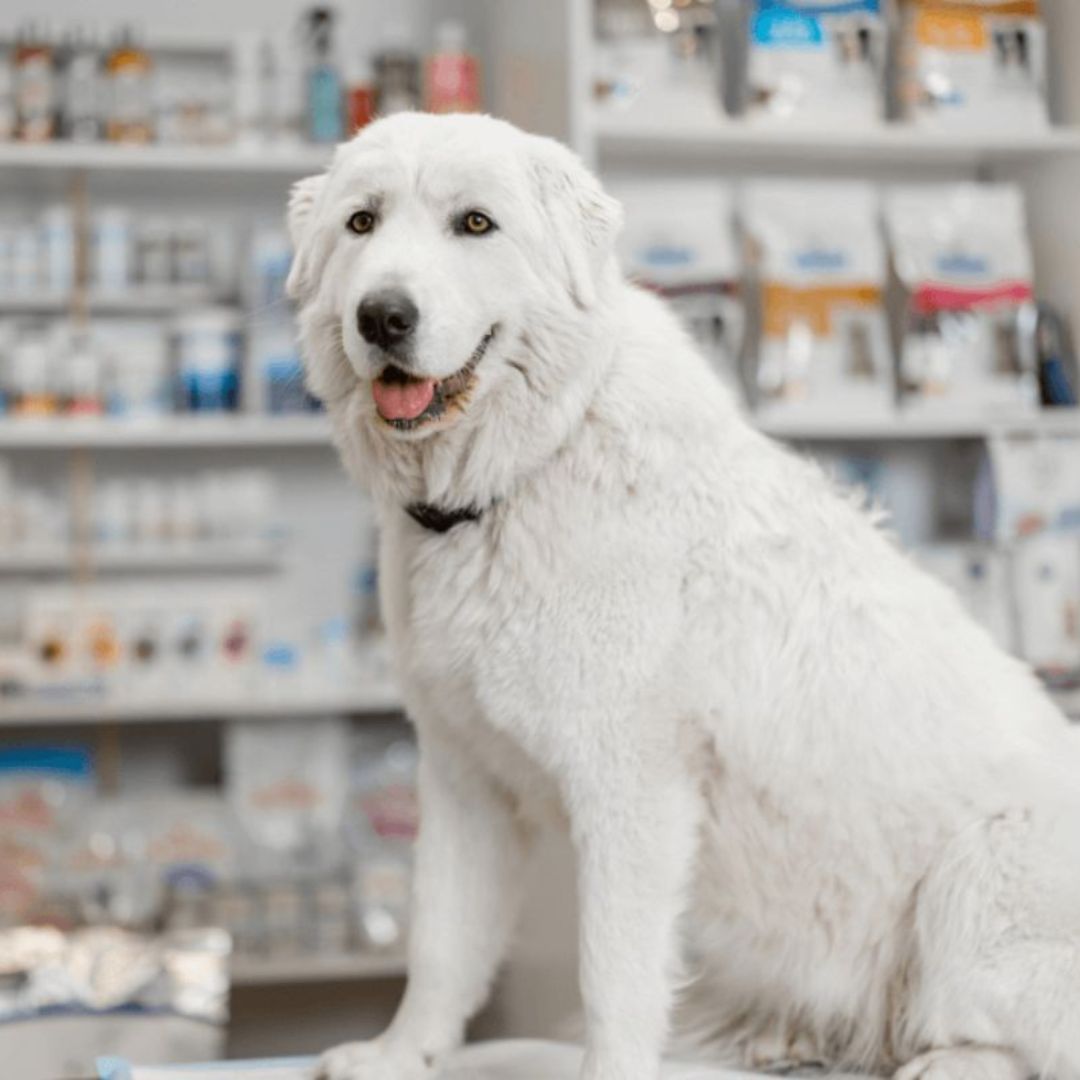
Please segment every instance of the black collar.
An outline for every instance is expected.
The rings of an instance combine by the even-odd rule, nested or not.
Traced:
[[[482,515],[482,511],[472,506],[459,509],[448,510],[426,503],[412,503],[405,508],[409,516],[423,528],[441,534],[446,532],[461,523],[478,521]]]

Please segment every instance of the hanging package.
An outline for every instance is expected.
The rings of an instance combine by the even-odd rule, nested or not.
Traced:
[[[901,391],[906,408],[938,408],[954,416],[962,412],[980,417],[989,410],[1026,411],[1038,407],[1039,395],[1035,340],[1037,310],[1034,301],[1032,262],[1026,228],[1022,192],[1012,185],[957,184],[896,188],[886,194],[886,219],[898,277],[907,293],[900,361]]]
[[[854,182],[777,182],[758,182],[745,193],[742,211],[748,254],[759,282],[761,327],[755,386],[760,411],[879,419],[891,413],[894,398],[891,356],[883,299],[887,262],[878,222],[878,196],[872,185]]]
[[[1046,96],[1046,32],[1037,0],[906,0],[903,9],[900,67],[900,103],[907,118],[920,126],[1001,131],[1022,131],[1048,123]]]
[[[853,123],[875,124],[883,115],[886,24],[880,0],[852,0],[828,2],[821,0],[755,0],[751,16],[749,38],[747,113],[752,117],[797,120],[844,128]]]
[[[726,383],[738,387],[738,362],[743,338],[744,316],[738,252],[733,229],[734,223],[733,197],[729,186],[710,180],[646,180],[621,182],[608,188],[624,205],[626,223],[619,242],[620,261],[627,275],[666,297]]]

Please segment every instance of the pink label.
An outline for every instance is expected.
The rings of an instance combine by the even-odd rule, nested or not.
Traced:
[[[438,54],[430,58],[427,68],[427,107],[429,111],[439,113],[476,111],[480,108],[478,68],[474,58],[466,54]]]
[[[962,311],[1003,306],[1016,306],[1033,300],[1033,290],[1027,281],[1002,282],[979,288],[969,288],[930,283],[920,286],[912,296],[912,306],[918,314],[930,314],[940,311]]]

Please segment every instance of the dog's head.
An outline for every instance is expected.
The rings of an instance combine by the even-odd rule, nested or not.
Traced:
[[[287,217],[296,253],[287,288],[299,307],[310,389],[332,405],[346,398],[361,399],[353,415],[381,439],[408,442],[428,440],[463,424],[502,383],[522,380],[522,341],[538,321],[545,327],[582,319],[600,301],[613,274],[612,254],[620,210],[570,151],[551,140],[528,135],[506,123],[485,117],[406,114],[379,121],[339,148],[327,173],[299,182],[293,189]]]

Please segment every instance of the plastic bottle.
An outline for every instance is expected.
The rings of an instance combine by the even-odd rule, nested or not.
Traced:
[[[57,94],[54,51],[43,32],[34,24],[29,24],[19,36],[12,56],[15,94],[16,137],[24,141],[37,142],[48,141],[55,137],[56,129]]]
[[[351,69],[348,81],[347,100],[348,135],[355,134],[375,118],[375,87],[370,64],[366,58],[358,56]]]
[[[248,32],[238,35],[233,43],[232,54],[233,122],[236,141],[240,146],[257,144],[262,138],[264,130],[262,102],[260,92],[262,53],[264,43],[257,34]]]
[[[108,54],[105,61],[105,71],[108,93],[106,136],[109,141],[143,143],[152,141],[154,137],[154,122],[151,81],[152,77],[152,62],[149,53],[138,44],[134,30],[129,25],[121,31],[116,45]]]
[[[340,141],[344,135],[343,94],[340,70],[334,59],[334,12],[331,8],[317,7],[309,10],[305,17],[305,26],[309,53],[305,79],[307,132],[309,139],[317,143],[328,143]]]
[[[410,34],[407,26],[401,23],[393,23],[387,28],[384,35],[384,46],[374,58],[377,112],[381,116],[386,116],[399,112],[419,109],[421,104],[420,85],[420,59],[409,46]]]
[[[92,142],[99,138],[101,130],[101,67],[99,53],[90,36],[85,30],[77,28],[68,38],[63,71],[61,99],[61,135],[74,142]]]
[[[13,139],[16,134],[17,124],[13,68],[13,55],[4,49],[0,54],[0,141],[7,141]]]
[[[436,31],[436,50],[427,60],[425,84],[425,108],[434,113],[474,112],[480,110],[479,73],[478,61],[466,50],[467,34],[464,24],[456,20],[448,20],[440,23]]]

